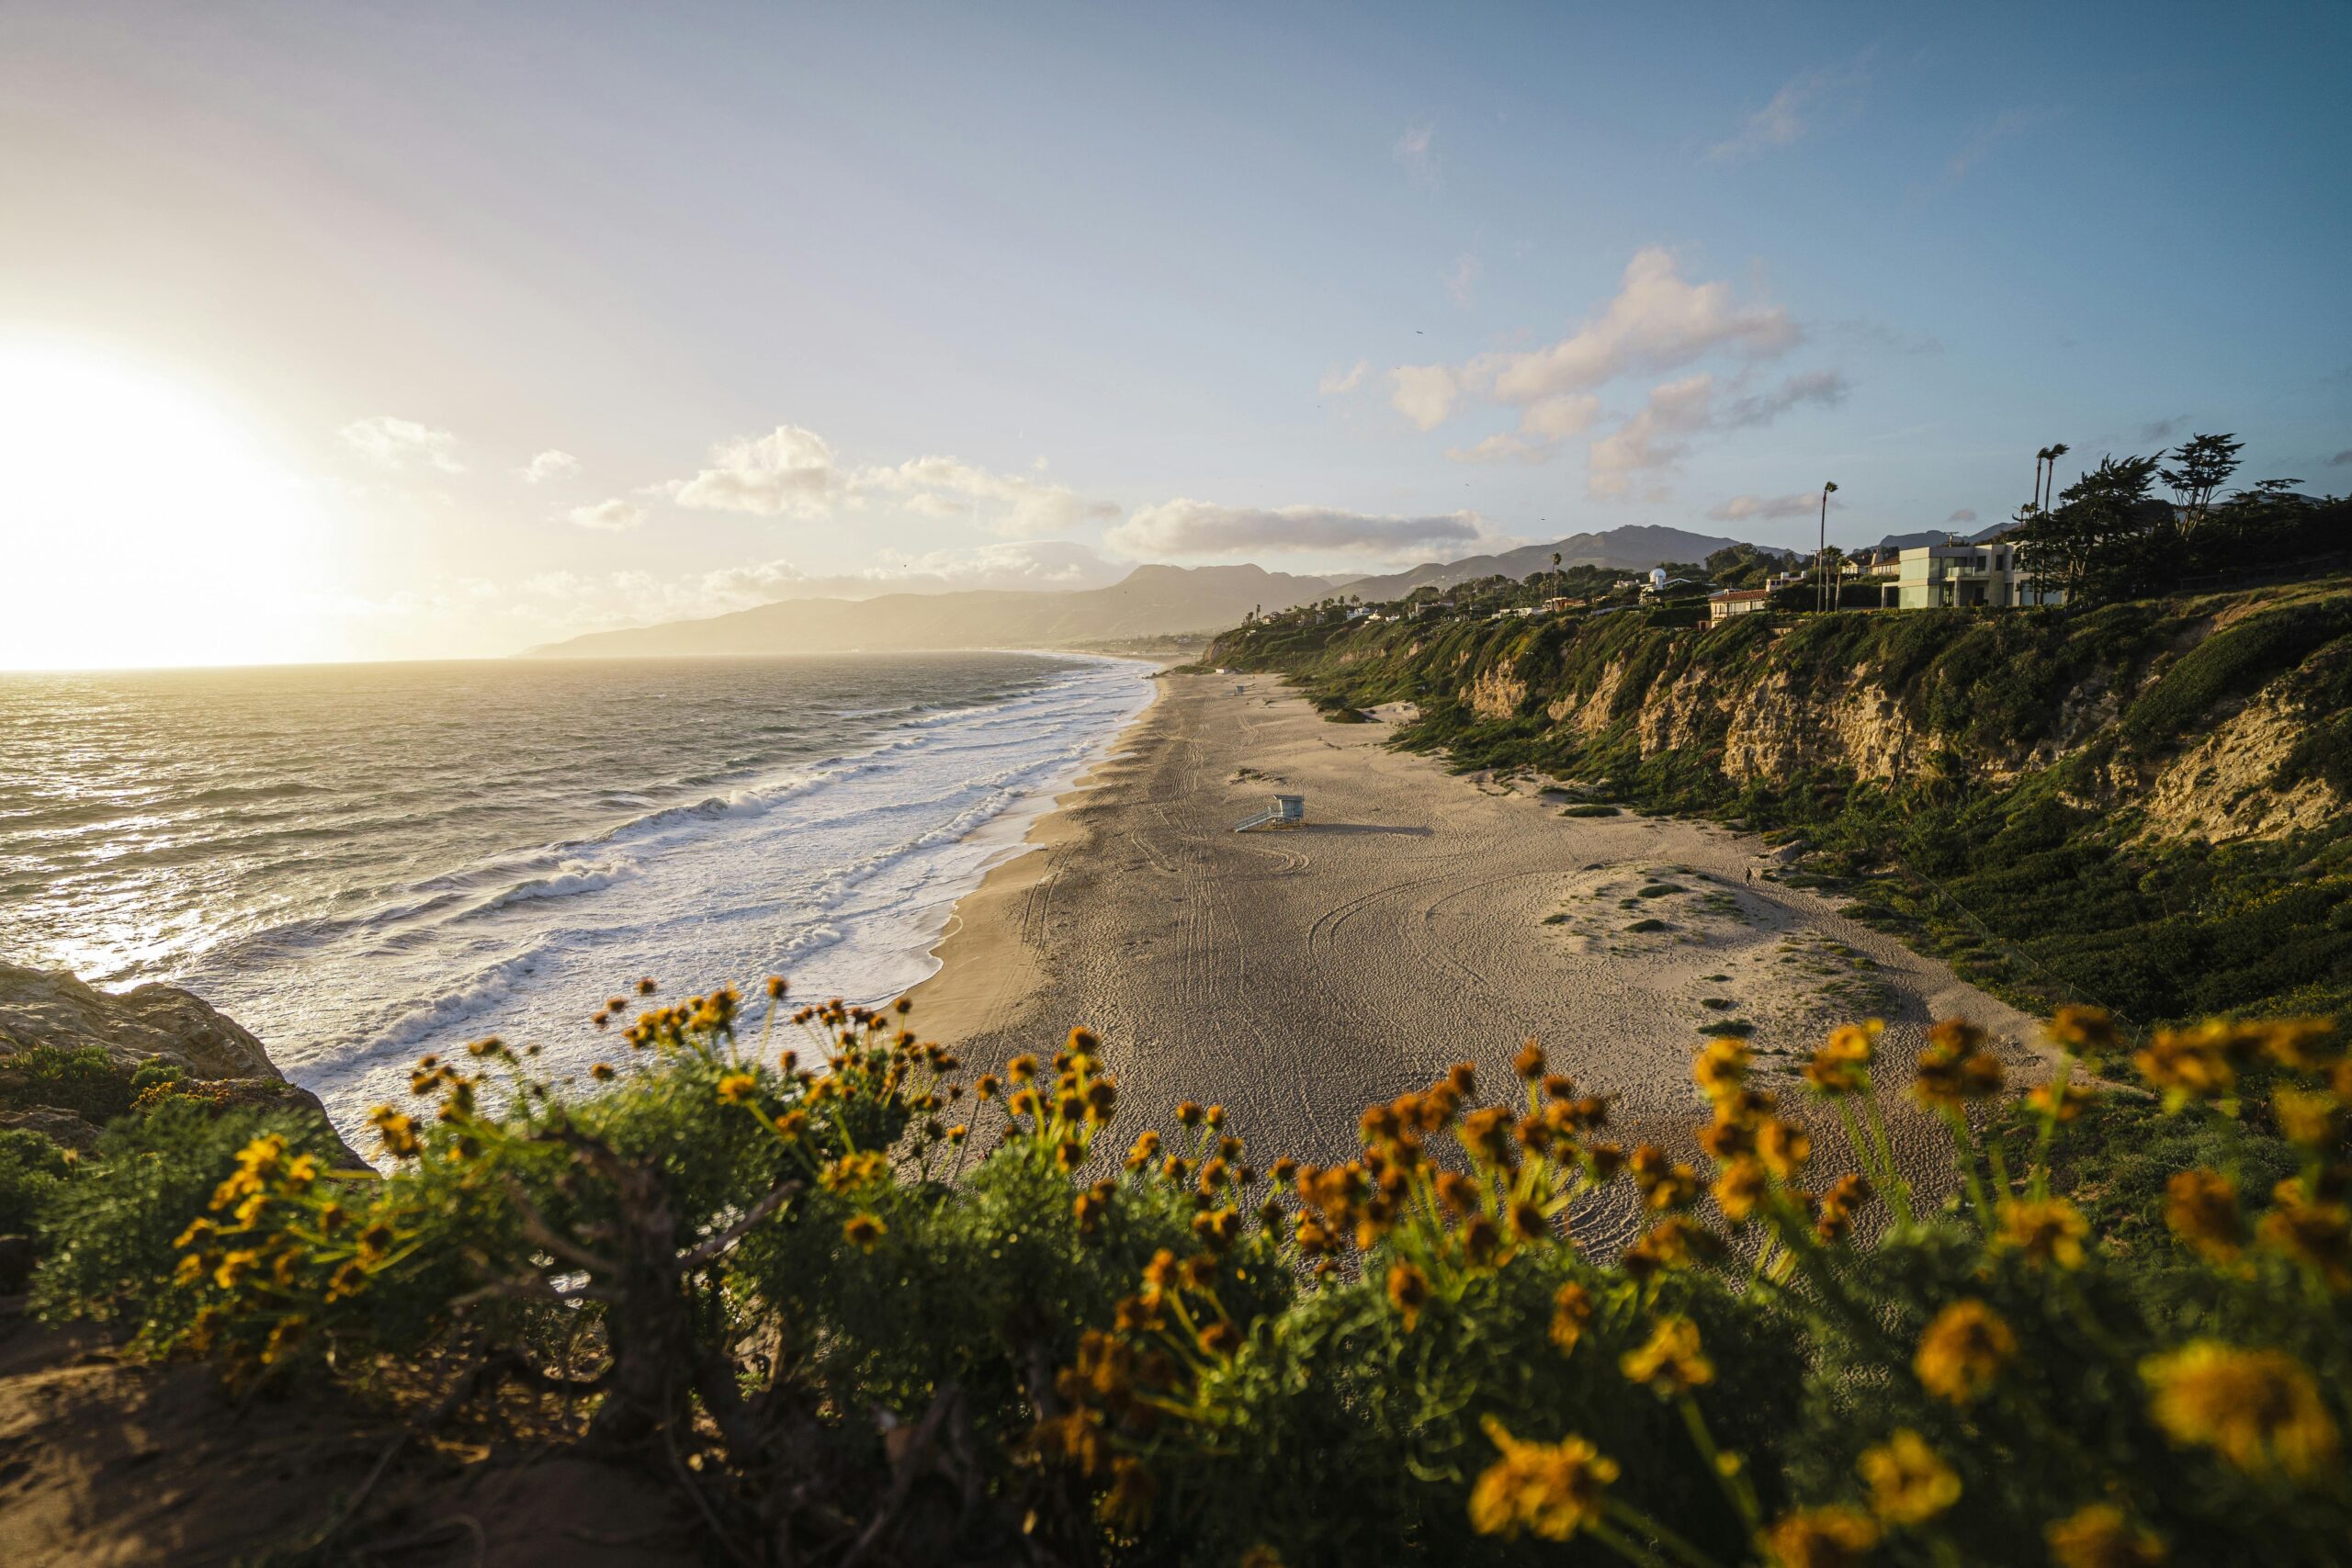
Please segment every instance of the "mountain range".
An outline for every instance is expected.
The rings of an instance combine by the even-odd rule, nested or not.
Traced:
[[[1190,568],[1144,564],[1111,586],[1081,590],[985,590],[922,593],[895,592],[866,599],[801,598],[707,618],[590,634],[527,650],[533,657],[608,657],[756,654],[1069,646],[1142,637],[1217,632],[1238,626],[1251,610],[1271,612],[1343,592],[1370,603],[1396,599],[1429,583],[1442,587],[1495,574],[1522,579],[1552,568],[1555,551],[1562,563],[1640,571],[1666,561],[1694,562],[1740,542],[1657,525],[1631,525],[1377,577],[1323,577],[1272,572],[1254,565]]]
[[[1144,564],[1111,586],[1080,591],[989,590],[931,593],[890,593],[865,600],[806,599],[771,604],[715,617],[591,634],[529,650],[533,657],[604,657],[795,653],[1058,646],[1222,630],[1239,624],[1253,608],[1270,611],[1328,597],[1335,591],[1332,579],[1267,571],[1254,565],[1193,568]]]

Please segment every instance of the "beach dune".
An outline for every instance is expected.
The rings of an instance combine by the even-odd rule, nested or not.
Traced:
[[[1498,1089],[1520,1042],[1532,1035],[1588,1091],[1612,1095],[1618,1134],[1684,1146],[1703,1109],[1690,1078],[1690,1055],[1713,1030],[1746,1027],[1765,1084],[1801,1102],[1795,1070],[1833,1023],[1877,1015],[1889,1021],[1883,1081],[1900,1084],[1931,1020],[1963,1015],[1991,1029],[2021,1078],[2034,1076],[2033,1021],[1881,933],[1838,916],[1830,900],[1776,881],[1769,846],[1713,824],[1631,816],[1570,818],[1532,784],[1452,774],[1434,760],[1387,750],[1388,723],[1335,724],[1273,680],[1170,673],[1116,749],[1032,831],[1032,851],[999,867],[958,908],[936,953],[944,966],[915,994],[924,1032],[958,1046],[975,1068],[1053,1046],[1073,1023],[1094,1027],[1123,1088],[1122,1127],[1167,1126],[1180,1100],[1221,1100],[1258,1157],[1345,1158],[1356,1150],[1358,1112],[1468,1060]],[[1887,1096],[1902,1162],[1932,1188],[1949,1179],[1944,1130]],[[1297,828],[1235,833],[1277,791],[1306,795],[1306,821]],[[1843,1165],[1834,1118],[1815,1130],[1827,1166]]]

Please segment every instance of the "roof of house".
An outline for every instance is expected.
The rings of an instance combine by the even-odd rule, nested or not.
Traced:
[[[1769,591],[1760,589],[1727,590],[1720,591],[1709,596],[1711,601],[1727,603],[1760,600],[1768,600],[1770,596]]]

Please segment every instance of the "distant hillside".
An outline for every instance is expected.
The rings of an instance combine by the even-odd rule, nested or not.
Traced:
[[[712,655],[1063,646],[1102,640],[1220,631],[1237,625],[1255,607],[1270,612],[1324,597],[1333,592],[1329,579],[1265,571],[1254,565],[1196,568],[1145,565],[1110,587],[1080,591],[982,591],[923,594],[895,593],[860,601],[812,599],[774,604],[711,618],[593,634],[528,650],[532,657]]]
[[[1948,529],[1930,530],[1883,536],[1875,548],[1897,550],[1929,546],[1940,546],[1952,539],[1973,544],[1985,542],[2015,526],[2014,523],[2005,520],[1965,534]]]
[[[1519,580],[1553,569],[1552,554],[1559,553],[1562,568],[1586,565],[1624,570],[1645,570],[1665,562],[1700,563],[1711,553],[1745,542],[1657,525],[1628,525],[1599,533],[1586,533],[1497,555],[1480,556],[1446,563],[1426,563],[1401,573],[1361,579],[1345,583],[1345,592],[1370,603],[1398,599],[1427,584],[1443,588],[1479,578],[1498,575]]]

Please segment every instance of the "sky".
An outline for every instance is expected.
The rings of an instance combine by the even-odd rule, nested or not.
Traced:
[[[2246,474],[2352,491],[2352,6],[1641,6],[381,4],[0,0],[0,574],[12,580],[0,667],[494,656],[588,629],[717,613],[790,595],[970,586],[1096,586],[1146,560],[1356,573],[1640,522],[1809,548],[1826,479],[1834,543],[2004,520],[2029,496],[2037,447],[2067,442],[2061,469],[2221,429],[2245,438]]]

